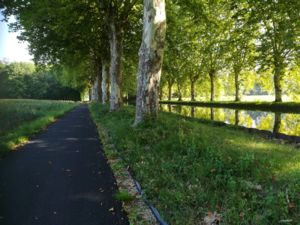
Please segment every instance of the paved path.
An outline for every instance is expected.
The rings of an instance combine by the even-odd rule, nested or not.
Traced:
[[[95,126],[91,120],[87,106],[80,106],[52,125],[28,144],[4,159],[0,160],[0,225],[115,225],[127,225],[128,221],[126,216],[122,209],[121,204],[112,197],[117,187],[112,173],[106,161],[102,151]]]

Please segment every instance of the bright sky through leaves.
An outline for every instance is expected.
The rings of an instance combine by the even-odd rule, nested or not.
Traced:
[[[9,32],[9,29],[6,22],[1,21],[3,19],[3,15],[1,13],[0,15],[0,60],[6,60],[11,62],[14,61],[22,61],[27,62],[32,61],[32,57],[29,54],[27,47],[27,43],[21,42],[17,39],[17,37],[18,33],[13,32]]]

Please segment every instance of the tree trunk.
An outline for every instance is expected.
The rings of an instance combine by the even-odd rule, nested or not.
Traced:
[[[236,102],[240,101],[240,92],[239,94],[240,90],[239,79],[239,74],[240,72],[236,70],[234,71],[235,81],[235,100]]]
[[[102,98],[102,78],[103,80],[102,75],[102,65],[103,67],[102,63],[99,63],[98,67],[97,68],[97,74],[96,81],[95,81],[97,84],[96,83],[97,89],[96,88],[97,93],[97,101],[100,102],[101,102]]]
[[[98,78],[99,80],[98,76],[97,76],[95,81],[94,81],[93,85],[91,89],[91,100],[96,102],[97,100],[98,102]]]
[[[159,99],[162,100],[163,98],[163,89],[164,88],[160,87],[159,94]]]
[[[275,102],[282,102],[282,86],[281,81],[283,76],[282,71],[280,68],[275,68],[273,80],[274,80],[275,97]]]
[[[107,82],[108,78],[108,66],[104,61],[102,64],[102,85],[101,83],[102,89],[102,102],[103,104],[107,103],[108,97],[107,93],[108,89],[107,86],[108,86]]]
[[[89,101],[92,101],[92,88],[89,88],[89,92],[88,90],[89,96]]]
[[[111,15],[109,26],[110,30],[109,34],[110,50],[111,57],[110,70],[110,111],[114,111],[118,109],[122,104],[121,88],[122,80],[122,55],[123,51],[122,38],[122,29],[118,26],[116,24],[114,20],[113,15]]]
[[[195,101],[195,83],[192,79],[191,82],[191,101]]]
[[[214,84],[215,70],[211,70],[209,73],[210,80],[211,94],[210,101],[214,101],[214,95],[215,89]]]
[[[142,43],[139,52],[139,65],[137,77],[137,88],[136,109],[136,113],[134,125],[135,126],[144,120],[145,116],[157,117],[158,109],[158,96],[160,81],[163,58],[163,54],[165,41],[166,25],[165,0],[144,0],[143,34]]]
[[[182,96],[181,85],[178,85],[177,83],[178,91],[178,101],[182,101]]]
[[[168,100],[171,101],[172,99],[172,89],[173,83],[169,82],[168,83]]]

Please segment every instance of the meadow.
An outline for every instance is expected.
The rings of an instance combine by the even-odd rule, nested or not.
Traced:
[[[37,100],[15,99],[2,99],[0,102],[0,156],[6,154],[9,150],[13,150],[19,145],[27,142],[32,135],[38,132],[54,121],[56,119],[72,109],[78,104],[74,102],[70,101]]]

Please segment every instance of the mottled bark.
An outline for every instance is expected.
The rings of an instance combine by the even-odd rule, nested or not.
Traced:
[[[215,70],[211,70],[209,73],[210,83],[211,92],[210,90],[211,97],[210,95],[210,101],[214,101],[215,89],[214,83],[215,75]]]
[[[122,55],[123,51],[122,38],[122,28],[117,25],[114,20],[113,15],[110,16],[109,27],[109,32],[110,52],[111,56],[110,69],[110,111],[114,111],[118,109],[122,104],[121,88],[122,80]]]
[[[135,126],[144,120],[145,116],[156,117],[158,112],[158,96],[160,81],[163,58],[163,54],[165,41],[166,23],[165,0],[144,0],[143,34],[142,43],[139,52],[139,65],[137,77],[137,92],[136,107]]]
[[[101,102],[103,92],[102,94],[102,76],[101,67],[97,78],[97,84],[98,82],[97,87],[97,101]]]
[[[91,101],[96,102],[94,101],[98,101],[98,93],[97,95],[98,84],[97,77],[96,79],[93,83],[93,84],[91,88]]]
[[[107,103],[108,97],[107,93],[108,89],[108,83],[107,85],[108,79],[108,72],[109,74],[108,70],[109,70],[108,66],[104,61],[102,64],[102,81],[101,85],[102,89],[102,102],[103,104]]]

